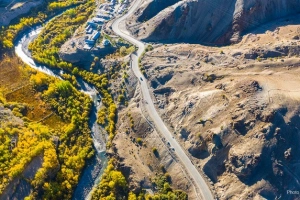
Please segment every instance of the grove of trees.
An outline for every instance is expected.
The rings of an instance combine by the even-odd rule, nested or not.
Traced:
[[[55,15],[63,9],[64,9],[73,5],[76,5],[84,2],[85,1],[75,0],[57,0],[59,1],[52,0],[48,0],[46,1],[47,5],[38,12],[33,12],[30,16],[21,18],[17,23],[10,25],[6,27],[3,26],[0,30],[0,46],[2,46],[2,48],[11,48],[15,45],[13,45],[14,41],[20,32],[31,27],[35,25],[44,23],[47,19]]]
[[[45,64],[48,66],[57,68],[66,69],[72,71],[73,67],[72,64],[61,60],[58,55],[59,49],[72,35],[77,28],[85,22],[92,13],[95,8],[95,2],[91,0],[87,0],[86,3],[80,5],[74,8],[68,10],[53,20],[47,23],[40,35],[29,45],[29,50],[31,50],[32,55],[35,60],[40,63]]]
[[[30,112],[31,108],[24,103],[7,101],[5,95],[1,92],[6,90],[0,85],[0,106],[10,109],[15,116],[20,117],[13,120],[0,119],[0,195],[10,182],[17,178],[22,178],[25,168],[37,157],[42,157],[43,162],[41,166],[30,180],[26,179],[31,185],[33,189],[31,193],[27,199],[35,199],[39,198],[48,199],[71,199],[73,191],[77,184],[82,170],[85,165],[87,160],[93,155],[92,140],[88,123],[92,100],[86,95],[80,92],[68,81],[63,81],[32,70],[25,67],[12,67],[13,70],[19,69],[18,73],[24,75],[23,80],[27,79],[27,83],[34,88],[35,93],[32,97],[31,101],[36,101],[37,96],[43,99],[45,105],[59,116],[58,122],[64,126],[53,129],[39,121],[32,121],[25,116],[26,112]],[[23,122],[19,121],[23,118]]]
[[[104,172],[100,183],[92,195],[92,200],[100,200],[98,199],[105,200],[109,200],[124,199],[125,196],[127,196],[128,190],[128,185],[126,180],[124,176],[120,171],[116,170],[114,165],[115,165],[116,160],[112,159],[108,162],[108,165]]]
[[[108,165],[97,188],[94,191],[92,195],[92,200],[116,200],[120,199],[137,200],[188,200],[188,197],[186,193],[180,190],[173,190],[170,185],[168,175],[160,175],[155,178],[153,184],[159,191],[153,195],[149,194],[146,194],[144,190],[137,194],[134,193],[128,189],[128,184],[122,172],[117,170],[116,167],[117,162],[115,159],[111,159],[108,163]]]
[[[87,2],[73,9],[68,10],[62,15],[47,24],[44,28],[40,35],[36,38],[34,42],[29,45],[29,48],[31,51],[34,59],[40,63],[45,64],[50,67],[59,68],[63,69],[73,75],[67,80],[74,79],[70,82],[75,83],[74,76],[80,76],[89,83],[95,85],[102,97],[102,101],[105,108],[101,109],[98,114],[98,120],[99,124],[103,125],[107,131],[109,135],[109,139],[112,140],[115,135],[115,123],[117,112],[117,107],[114,102],[113,98],[108,89],[109,84],[108,75],[104,74],[99,75],[79,68],[74,66],[70,63],[64,61],[60,59],[58,53],[59,49],[66,40],[71,37],[74,32],[76,28],[83,24],[83,22],[87,20],[88,17],[92,12],[95,7],[95,3],[91,0],[87,0]],[[108,142],[108,146],[110,146],[110,142]]]

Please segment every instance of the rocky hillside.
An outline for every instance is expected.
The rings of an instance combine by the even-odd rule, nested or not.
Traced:
[[[264,1],[250,0],[203,0],[189,1],[167,0],[162,2],[158,1],[153,1],[145,2],[136,13],[135,20],[140,23],[131,27],[132,33],[147,41],[190,42],[210,45],[215,44],[227,44],[233,42],[239,41],[241,34],[250,30],[255,27],[260,26],[262,33],[269,28],[265,26],[261,26],[267,22],[298,13],[300,12],[300,0],[268,0]],[[129,22],[128,25],[137,24]]]
[[[219,199],[300,199],[297,195],[287,194],[287,190],[298,191],[300,187],[299,149],[300,109],[299,104],[300,100],[299,79],[298,75],[300,63],[299,35],[297,31],[300,26],[287,24],[300,24],[298,16],[294,22],[292,17],[289,22],[283,20],[267,24],[272,31],[264,33],[250,34],[244,37],[240,43],[225,47],[209,47],[198,45],[179,44],[175,45],[157,45],[153,51],[147,52],[142,60],[142,65],[146,68],[149,84],[153,90],[155,103],[159,112],[169,126],[175,137],[190,154],[193,162],[200,169],[214,182],[214,187]]]

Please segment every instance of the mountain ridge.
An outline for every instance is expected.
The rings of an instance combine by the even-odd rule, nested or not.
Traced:
[[[153,1],[145,2],[136,14],[135,19],[139,25],[130,27],[129,28],[134,35],[147,42],[159,41],[168,42],[184,42],[199,43],[209,45],[226,45],[231,43],[235,43],[240,41],[243,34],[268,22],[299,13],[300,11],[300,0],[271,0],[263,1],[252,0],[248,1],[242,0],[234,0],[228,1],[220,0],[206,1],[208,0],[186,1],[179,1],[169,0],[160,7],[161,1]]]

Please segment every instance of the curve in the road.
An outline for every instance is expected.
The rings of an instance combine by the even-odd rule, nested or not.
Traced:
[[[119,18],[112,24],[112,28],[115,33],[124,39],[128,41],[138,47],[138,51],[131,56],[132,60],[131,66],[134,73],[140,81],[140,85],[144,100],[148,103],[145,106],[149,115],[153,121],[155,125],[158,130],[166,139],[175,150],[175,152],[181,163],[185,168],[185,169],[192,178],[196,187],[198,188],[201,194],[202,198],[206,200],[210,200],[214,199],[211,191],[208,185],[205,180],[193,164],[180,145],[174,138],[155,109],[148,87],[147,83],[145,78],[139,69],[138,58],[141,56],[145,49],[145,45],[140,41],[136,39],[119,28],[120,23],[137,9],[141,2],[141,0],[136,0],[133,5],[126,14]]]

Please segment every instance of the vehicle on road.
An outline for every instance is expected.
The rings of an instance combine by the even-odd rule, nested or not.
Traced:
[[[187,173],[194,181],[195,187],[199,189],[200,195],[197,191],[197,195],[199,200],[201,194],[202,198],[201,199],[209,200],[213,200],[214,198],[209,186],[206,182],[204,177],[200,173],[196,167],[196,166],[191,163],[190,159],[187,155],[184,150],[176,140],[171,134],[158,113],[155,108],[153,101],[152,101],[149,89],[146,84],[142,84],[141,91],[144,100],[148,102],[148,106],[146,106],[147,113],[152,120],[155,127],[162,135],[170,144],[169,148],[174,148],[173,152],[176,154],[179,160],[185,169]],[[124,31],[120,29],[120,24],[125,24],[124,20],[132,14],[138,9],[142,2],[142,0],[135,0],[133,5],[130,8],[127,13],[119,18],[113,22],[112,27],[113,31],[118,35],[129,42],[138,47],[137,51],[133,52],[132,61],[131,59],[132,67],[133,71],[137,77],[139,77],[140,81],[143,81],[143,73],[139,68],[139,59],[145,50],[145,44],[127,33],[126,34],[127,30]]]

